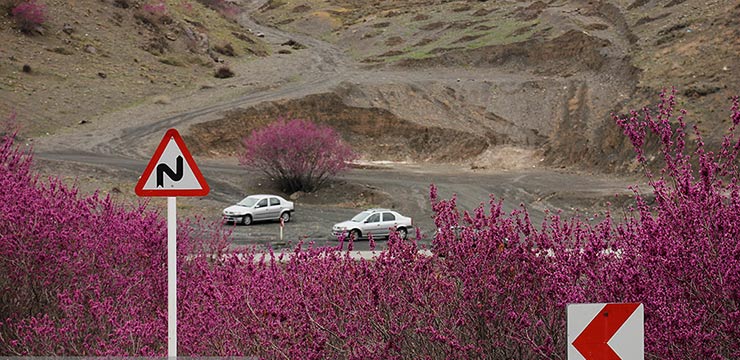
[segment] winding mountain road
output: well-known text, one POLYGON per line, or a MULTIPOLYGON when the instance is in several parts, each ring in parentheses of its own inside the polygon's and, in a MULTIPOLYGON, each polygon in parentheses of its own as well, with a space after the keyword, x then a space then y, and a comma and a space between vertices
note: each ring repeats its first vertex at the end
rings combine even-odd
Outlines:
MULTIPOLYGON (((201 93, 185 94, 176 98, 166 110, 152 111, 153 107, 144 105, 109 114, 89 126, 70 129, 51 136, 37 139, 35 143, 36 157, 54 166, 65 166, 69 164, 100 169, 119 177, 119 181, 135 183, 166 129, 175 127, 183 131, 193 124, 218 119, 224 111, 282 99, 294 99, 334 89, 342 83, 390 83, 439 82, 452 83, 465 79, 500 81, 506 77, 522 80, 532 75, 503 73, 494 69, 451 69, 447 71, 375 69, 363 68, 332 44, 306 36, 259 25, 248 16, 265 1, 252 2, 239 22, 245 27, 265 34, 265 40, 276 46, 293 39, 307 46, 296 56, 280 57, 276 55, 249 62, 256 78, 278 81, 267 86, 250 86, 245 92, 214 99, 204 99, 201 93), (279 66, 263 66, 271 61, 279 66)), ((540 167, 522 170, 474 172, 462 166, 418 164, 407 164, 378 169, 354 169, 340 179, 376 188, 390 195, 399 211, 413 217, 427 238, 434 230, 428 198, 429 184, 436 184, 443 199, 456 194, 460 209, 470 210, 488 201, 490 193, 504 200, 504 208, 510 211, 526 203, 534 223, 541 222, 547 211, 575 212, 575 204, 596 204, 616 194, 625 194, 631 181, 609 177, 568 173, 540 167)), ((206 198, 216 207, 226 207, 244 196, 245 177, 259 178, 259 174, 245 172, 232 160, 202 158, 197 161, 212 189, 206 198)), ((333 244, 328 235, 332 224, 347 219, 360 210, 320 205, 301 205, 298 199, 299 207, 295 219, 286 229, 286 237, 295 239, 304 237, 322 244, 333 244)), ((234 227, 233 243, 237 245, 276 242, 277 224, 268 224, 234 227)), ((358 249, 368 246, 360 243, 358 249)))

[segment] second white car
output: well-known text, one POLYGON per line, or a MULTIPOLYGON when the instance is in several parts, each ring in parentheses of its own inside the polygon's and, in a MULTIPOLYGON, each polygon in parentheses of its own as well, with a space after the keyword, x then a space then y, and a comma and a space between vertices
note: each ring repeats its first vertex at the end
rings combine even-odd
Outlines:
POLYGON ((338 237, 343 234, 358 239, 365 237, 371 234, 374 237, 387 237, 394 228, 401 238, 405 239, 412 228, 413 230, 413 222, 411 218, 402 215, 395 211, 387 209, 368 209, 354 216, 351 220, 338 223, 333 226, 332 231, 333 236, 338 237))

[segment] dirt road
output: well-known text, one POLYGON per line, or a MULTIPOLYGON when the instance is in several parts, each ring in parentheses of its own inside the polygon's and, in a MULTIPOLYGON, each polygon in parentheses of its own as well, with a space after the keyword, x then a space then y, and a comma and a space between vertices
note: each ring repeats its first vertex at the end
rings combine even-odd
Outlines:
MULTIPOLYGON (((405 83, 410 84, 477 82, 486 81, 503 83, 507 81, 526 82, 527 74, 504 73, 495 69, 449 69, 445 71, 376 69, 360 67, 333 45, 308 37, 258 25, 246 15, 241 20, 242 26, 265 34, 265 39, 276 46, 288 40, 295 40, 307 46, 299 56, 273 56, 252 61, 244 67, 244 83, 218 89, 198 90, 175 95, 171 104, 165 106, 145 104, 111 113, 84 127, 77 127, 35 140, 36 157, 52 168, 72 165, 95 170, 95 176, 114 178, 118 183, 135 183, 166 129, 174 127, 185 133, 190 125, 219 119, 223 112, 238 107, 245 107, 272 100, 298 98, 311 94, 334 89, 341 84, 405 83)), ((562 210, 569 216, 578 208, 598 209, 616 194, 627 194, 631 181, 599 176, 570 173, 543 168, 535 164, 509 171, 471 171, 469 166, 430 164, 423 163, 396 165, 372 169, 355 169, 339 179, 338 183, 358 184, 384 194, 400 212, 413 217, 427 241, 434 231, 428 197, 430 183, 438 186, 441 197, 447 198, 457 193, 460 210, 470 210, 489 200, 489 193, 503 199, 507 211, 526 203, 535 224, 541 222, 546 211, 562 210)), ((232 159, 198 159, 198 163, 213 191, 200 203, 207 218, 218 219, 220 210, 244 197, 249 189, 261 189, 264 181, 259 174, 246 172, 232 159)), ((297 200, 298 208, 295 218, 286 227, 285 239, 305 238, 320 244, 335 244, 328 236, 332 224, 349 218, 361 209, 331 203, 331 190, 326 190, 324 201, 316 202, 297 200)), ((233 241, 235 245, 260 244, 278 246, 278 225, 273 223, 234 227, 233 241)), ((368 246, 366 242, 358 245, 359 249, 368 246)), ((553 87, 560 86, 555 78, 553 87)))
MULTIPOLYGON (((487 207, 490 194, 503 201, 504 209, 508 212, 525 205, 534 224, 540 224, 548 212, 553 213, 561 211, 564 216, 578 215, 587 220, 597 211, 604 210, 606 202, 618 203, 629 201, 631 193, 627 188, 633 181, 604 176, 561 172, 550 169, 474 172, 459 167, 397 164, 385 168, 355 169, 337 179, 336 184, 347 183, 358 184, 367 189, 374 189, 390 196, 393 208, 413 218, 423 237, 423 243, 429 243, 435 230, 429 199, 430 184, 437 186, 440 197, 446 199, 456 195, 459 211, 471 211, 482 204, 487 207)), ((247 171, 240 167, 232 160, 197 159, 198 165, 212 189, 210 194, 204 198, 188 202, 188 207, 193 206, 208 220, 219 221, 220 210, 236 202, 246 195, 245 189, 260 188, 265 180, 261 174, 247 171)), ((336 241, 329 235, 333 224, 350 218, 362 209, 344 205, 324 204, 320 202, 331 202, 332 189, 325 189, 321 196, 330 198, 319 202, 312 201, 310 193, 296 200, 296 212, 291 222, 286 225, 283 238, 292 240, 303 239, 322 245, 336 245, 336 241)), ((98 176, 116 176, 119 183, 135 184, 146 164, 145 160, 79 151, 60 151, 56 152, 40 152, 35 155, 48 167, 55 168, 74 165, 89 169, 98 176)), ((232 242, 234 246, 258 244, 266 247, 281 248, 287 245, 279 240, 279 223, 265 222, 247 226, 233 225, 233 231, 232 242)), ((151 206, 164 209, 163 199, 152 199, 151 206)), ((369 243, 363 240, 354 247, 359 250, 367 250, 369 243)), ((377 247, 383 249, 386 240, 380 240, 377 247)), ((620 216, 619 206, 611 208, 620 216)))

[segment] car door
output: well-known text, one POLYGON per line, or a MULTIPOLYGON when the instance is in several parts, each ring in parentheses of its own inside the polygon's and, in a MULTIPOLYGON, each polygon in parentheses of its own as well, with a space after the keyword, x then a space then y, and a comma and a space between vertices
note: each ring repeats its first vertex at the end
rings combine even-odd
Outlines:
POLYGON ((389 235, 390 231, 390 228, 394 228, 397 224, 396 217, 393 213, 389 212, 383 212, 382 214, 381 225, 380 227, 383 232, 382 236, 383 235, 389 235))
POLYGON ((281 203, 279 199, 274 197, 270 197, 272 198, 269 198, 269 204, 267 214, 267 218, 270 219, 279 219, 282 208, 281 203))
POLYGON ((374 236, 378 236, 382 235, 381 224, 381 213, 376 213, 371 215, 365 220, 364 229, 363 233, 367 234, 371 234, 374 236))
POLYGON ((263 198, 256 204, 253 211, 254 219, 255 220, 263 220, 267 219, 268 211, 268 200, 267 198, 263 198))

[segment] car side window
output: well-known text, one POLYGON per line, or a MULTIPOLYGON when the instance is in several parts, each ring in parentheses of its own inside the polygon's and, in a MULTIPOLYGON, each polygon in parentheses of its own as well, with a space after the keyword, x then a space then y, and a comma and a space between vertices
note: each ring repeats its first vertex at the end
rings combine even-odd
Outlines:
POLYGON ((379 222, 380 220, 380 214, 378 213, 371 215, 367 220, 366 222, 368 223, 372 223, 379 222))
POLYGON ((383 213, 383 220, 384 222, 391 221, 395 221, 395 215, 394 215, 391 213, 385 212, 387 213, 383 213))
POLYGON ((280 201, 276 198, 270 198, 270 206, 278 206, 280 205, 280 201))
POLYGON ((266 207, 267 205, 267 199, 263 199, 259 201, 256 206, 257 208, 266 207))

